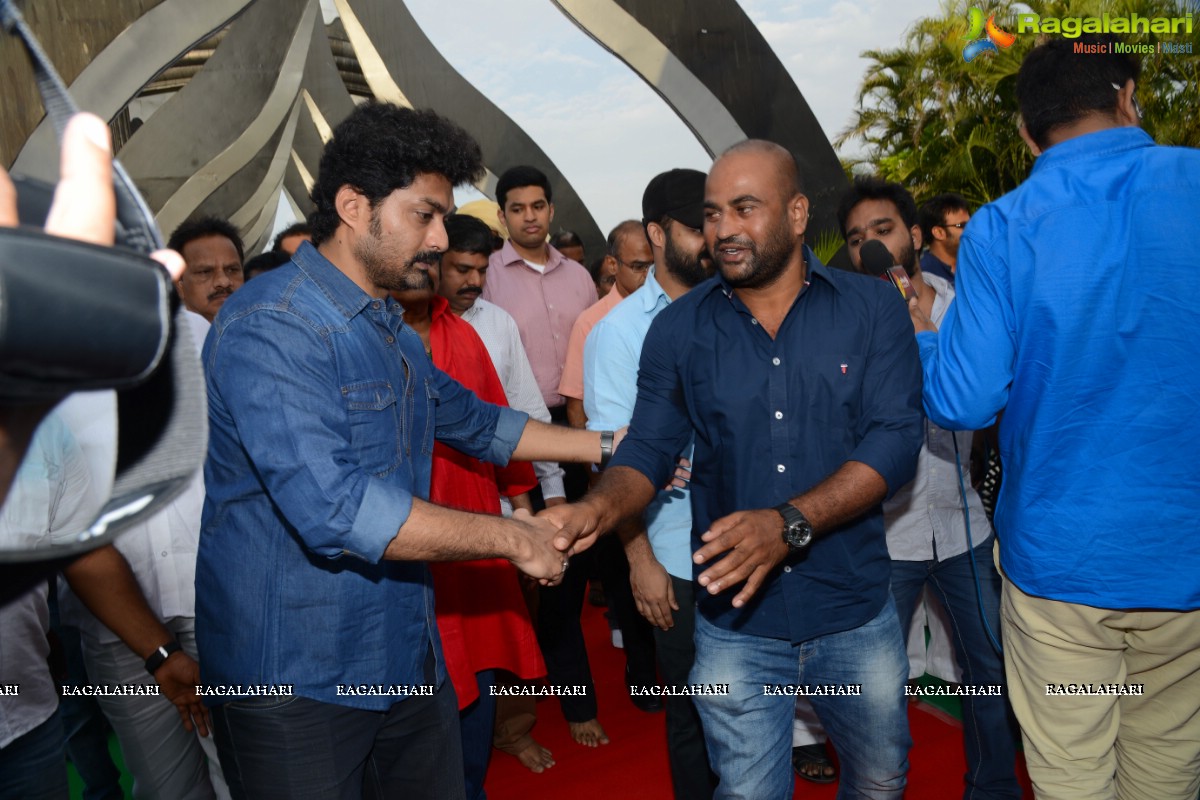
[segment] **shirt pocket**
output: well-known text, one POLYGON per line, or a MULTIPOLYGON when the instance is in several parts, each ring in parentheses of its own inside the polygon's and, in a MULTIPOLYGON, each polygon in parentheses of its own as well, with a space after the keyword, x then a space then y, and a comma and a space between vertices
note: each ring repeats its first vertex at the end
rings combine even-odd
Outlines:
POLYGON ((427 376, 424 381, 425 385, 425 404, 426 420, 424 436, 422 442, 422 454, 427 455, 432 453, 435 435, 437 408, 440 401, 440 395, 431 376, 427 376))
POLYGON ((350 424, 352 448, 359 458, 359 466, 368 473, 377 476, 384 476, 398 467, 402 457, 396 398, 392 385, 386 381, 365 381, 342 386, 342 391, 350 424))
POLYGON ((861 414, 865 358, 858 354, 844 353, 820 353, 808 357, 807 381, 809 390, 808 395, 810 404, 809 413, 815 418, 833 427, 844 429, 848 434, 854 431, 861 414))

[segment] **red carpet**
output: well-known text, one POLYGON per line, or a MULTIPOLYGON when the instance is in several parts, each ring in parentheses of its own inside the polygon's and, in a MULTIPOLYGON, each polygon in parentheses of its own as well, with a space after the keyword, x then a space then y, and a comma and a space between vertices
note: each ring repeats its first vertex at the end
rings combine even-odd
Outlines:
MULTIPOLYGON (((600 609, 585 605, 583 623, 599 706, 599 720, 612 742, 593 750, 571 741, 557 701, 551 698, 538 703, 539 720, 533 736, 553 752, 557 764, 540 775, 528 771, 513 757, 494 751, 486 786, 489 800, 538 800, 542 798, 636 798, 650 800, 673 798, 667 763, 664 714, 646 714, 632 706, 623 683, 623 653, 611 646, 607 624, 600 609)), ((906 797, 916 800, 955 800, 962 796, 965 764, 960 727, 948 715, 924 705, 910 705, 910 725, 914 741, 906 797)), ((836 795, 836 784, 821 786, 798 780, 794 797, 809 800, 832 800, 836 795)), ((1026 797, 1033 798, 1022 762, 1018 771, 1026 797)))

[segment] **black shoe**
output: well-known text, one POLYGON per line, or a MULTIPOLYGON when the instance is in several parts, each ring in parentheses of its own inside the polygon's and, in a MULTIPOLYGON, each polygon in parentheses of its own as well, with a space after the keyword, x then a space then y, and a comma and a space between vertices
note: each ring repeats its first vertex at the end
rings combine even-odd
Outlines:
MULTIPOLYGON (((655 713, 663 711, 665 707, 663 700, 660 696, 651 694, 630 694, 630 701, 640 710, 647 713, 655 713)), ((647 684, 634 681, 630 678, 629 666, 625 666, 625 674, 627 687, 636 687, 644 691, 646 687, 657 687, 657 682, 653 679, 647 684)))

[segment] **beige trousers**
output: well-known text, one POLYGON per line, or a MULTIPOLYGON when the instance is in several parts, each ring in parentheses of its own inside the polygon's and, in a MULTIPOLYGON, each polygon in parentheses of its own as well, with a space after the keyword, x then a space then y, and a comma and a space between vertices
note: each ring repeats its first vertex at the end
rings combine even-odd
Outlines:
POLYGON ((1038 800, 1196 800, 1200 787, 1200 611, 1111 610, 1029 596, 1005 578, 1002 600, 1003 642, 1010 701, 1021 728, 1029 774, 1038 800))

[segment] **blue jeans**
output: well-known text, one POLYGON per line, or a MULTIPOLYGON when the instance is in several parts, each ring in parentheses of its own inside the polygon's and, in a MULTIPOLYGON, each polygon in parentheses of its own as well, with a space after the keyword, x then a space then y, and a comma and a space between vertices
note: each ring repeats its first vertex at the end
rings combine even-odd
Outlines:
POLYGON ((729 684, 728 696, 702 695, 694 698, 702 719, 709 755, 719 780, 715 798, 733 800, 786 800, 792 797, 794 779, 790 762, 795 696, 768 696, 764 686, 786 684, 861 686, 861 696, 833 695, 810 698, 839 756, 842 771, 838 798, 901 798, 904 789, 911 743, 904 692, 908 661, 893 602, 890 597, 878 615, 858 628, 817 638, 800 644, 739 633, 714 626, 698 613, 696 621, 696 662, 691 674, 692 684, 729 684))
POLYGON ((57 709, 45 722, 19 737, 0 750, 0 800, 68 800, 67 768, 63 745, 64 738, 60 715, 57 709))
POLYGON ((258 698, 228 703, 211 708, 217 749, 233 800, 374 800, 378 798, 441 800, 464 800, 464 777, 456 697, 448 679, 434 697, 410 696, 384 712, 355 709, 299 697, 258 698))
MULTIPOLYGON (((920 593, 928 583, 950 618, 954 650, 963 674, 963 685, 985 686, 1004 685, 1004 666, 1001 655, 990 642, 984 624, 985 619, 997 641, 1001 635, 999 611, 1001 580, 993 564, 992 553, 993 536, 970 551, 943 561, 892 561, 892 592, 902 630, 907 631, 920 593), (971 565, 971 557, 975 560, 983 601, 981 609, 971 565)), ((963 800, 996 800, 1022 797, 1015 770, 1017 728, 1006 696, 964 696, 962 700, 964 745, 968 769, 963 800)))

